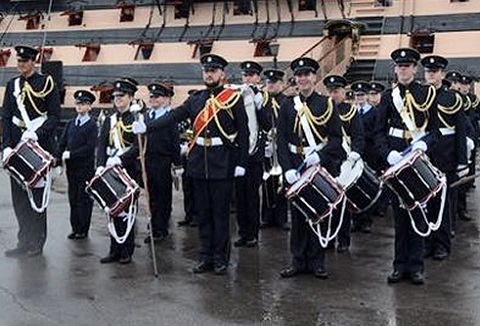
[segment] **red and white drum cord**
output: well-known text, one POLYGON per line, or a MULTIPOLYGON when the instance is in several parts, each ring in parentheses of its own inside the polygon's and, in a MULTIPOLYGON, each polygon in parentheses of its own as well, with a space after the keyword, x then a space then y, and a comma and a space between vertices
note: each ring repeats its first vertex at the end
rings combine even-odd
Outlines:
POLYGON ((332 209, 328 217, 328 222, 327 231, 324 237, 321 230, 321 222, 315 223, 308 219, 308 223, 313 232, 316 234, 322 247, 325 248, 327 247, 329 242, 335 238, 338 234, 340 230, 343 223, 344 214, 346 208, 347 198, 345 194, 343 194, 342 205, 341 212, 338 225, 332 236, 331 231, 333 215, 333 210, 336 208, 331 204, 332 209))
POLYGON ((422 215, 424 221, 427 226, 427 230, 425 232, 421 232, 418 228, 412 215, 412 211, 408 211, 409 216, 413 230, 421 237, 425 237, 429 236, 432 231, 437 231, 441 224, 443 218, 443 214, 445 206, 447 191, 447 185, 446 178, 444 175, 441 180, 442 186, 441 200, 439 212, 435 223, 429 221, 425 212, 425 205, 417 205, 422 215))
MULTIPOLYGON (((32 209, 39 213, 43 213, 46 209, 48 206, 50 198, 52 179, 52 177, 51 168, 47 173, 45 177, 45 187, 43 188, 42 201, 40 206, 37 206, 37 204, 35 201, 31 187, 27 186, 26 185, 26 190, 32 209)), ((42 180, 38 181, 42 183, 42 180)))
POLYGON ((127 239, 134 225, 137 213, 137 200, 132 200, 129 207, 128 211, 125 216, 112 216, 107 212, 107 217, 108 221, 107 225, 110 235, 115 239, 118 244, 123 244, 127 239), (125 232, 123 236, 118 236, 113 220, 116 218, 122 218, 123 222, 127 222, 127 227, 125 232))

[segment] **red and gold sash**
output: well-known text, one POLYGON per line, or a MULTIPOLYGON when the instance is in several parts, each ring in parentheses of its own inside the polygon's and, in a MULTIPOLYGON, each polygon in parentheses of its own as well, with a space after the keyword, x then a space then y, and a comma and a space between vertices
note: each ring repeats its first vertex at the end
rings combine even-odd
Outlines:
POLYGON ((197 139, 199 136, 218 113, 222 107, 223 107, 228 103, 235 97, 237 92, 235 90, 227 88, 223 90, 215 97, 210 98, 206 101, 205 106, 197 115, 193 123, 193 128, 194 136, 189 146, 189 150, 191 150, 195 144, 197 139))

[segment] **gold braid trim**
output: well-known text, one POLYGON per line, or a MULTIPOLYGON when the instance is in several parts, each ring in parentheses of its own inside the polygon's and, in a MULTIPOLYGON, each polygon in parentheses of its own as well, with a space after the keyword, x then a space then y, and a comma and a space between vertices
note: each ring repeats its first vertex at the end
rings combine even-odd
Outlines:
POLYGON ((464 107, 464 111, 469 111, 472 106, 472 102, 468 95, 465 95, 464 107))
POLYGON ((410 118, 410 119, 415 125, 415 130, 425 130, 428 123, 428 110, 433 103, 436 97, 436 90, 434 86, 429 86, 427 96, 424 103, 421 104, 417 103, 414 97, 407 88, 404 101, 405 102, 403 110, 404 109, 410 118), (425 114, 425 120, 422 126, 417 126, 415 116, 415 110, 425 114))
POLYGON ((263 91, 262 93, 263 97, 262 107, 266 106, 268 102, 270 96, 268 92, 267 91, 263 91))
POLYGON ((109 142, 110 144, 114 144, 114 143, 113 137, 115 129, 118 133, 120 142, 121 149, 124 149, 126 146, 123 135, 125 133, 132 133, 133 129, 132 125, 125 125, 123 121, 120 117, 114 127, 110 129, 109 136, 109 142))
POLYGON ((480 103, 480 99, 475 95, 475 101, 472 103, 473 107, 478 107, 480 103))
POLYGON ((451 115, 456 113, 461 109, 463 105, 463 101, 461 96, 459 94, 455 93, 455 98, 456 98, 455 102, 452 106, 446 107, 448 106, 443 106, 439 104, 438 105, 438 110, 443 113, 451 115))
POLYGON ((355 116, 356 112, 356 107, 352 104, 349 111, 343 115, 341 114, 339 114, 340 118, 342 122, 348 122, 355 116))
POLYGON ((297 113, 294 126, 294 130, 300 135, 301 128, 300 127, 300 117, 304 114, 306 115, 307 121, 311 128, 313 132, 321 142, 325 142, 326 138, 321 136, 317 128, 326 124, 330 119, 333 113, 333 100, 329 97, 327 104, 327 108, 325 112, 321 116, 317 117, 312 113, 310 108, 303 102, 303 106, 297 113))
POLYGON ((31 103, 33 108, 39 115, 43 116, 47 114, 47 112, 43 112, 39 110, 34 101, 34 98, 39 98, 43 99, 51 93, 54 88, 54 82, 52 76, 48 75, 43 89, 37 92, 32 87, 26 80, 21 93, 21 99, 23 103, 26 96, 31 103))
MULTIPOLYGON (((233 96, 225 103, 221 103, 212 93, 211 97, 206 102, 210 101, 210 105, 212 105, 215 111, 214 116, 215 122, 218 128, 224 137, 232 141, 236 137, 237 133, 229 135, 223 128, 218 118, 218 112, 221 110, 225 110, 233 120, 233 114, 231 110, 237 103, 241 96, 240 92, 236 91, 234 96, 233 96)), ((209 105, 209 103, 206 104, 209 105)))

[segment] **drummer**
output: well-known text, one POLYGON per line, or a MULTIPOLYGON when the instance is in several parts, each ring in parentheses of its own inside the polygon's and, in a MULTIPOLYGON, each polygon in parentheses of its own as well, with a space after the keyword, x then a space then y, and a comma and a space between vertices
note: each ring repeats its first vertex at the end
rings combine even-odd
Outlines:
MULTIPOLYGON (((348 154, 347 159, 353 163, 357 162, 361 157, 364 151, 365 144, 363 124, 355 105, 346 102, 345 93, 345 88, 348 82, 344 77, 336 75, 329 75, 322 81, 327 89, 330 96, 336 104, 342 125, 343 137, 343 144, 344 149, 348 154)), ((350 242, 350 230, 352 214, 349 210, 344 216, 342 225, 338 235, 338 241, 337 252, 342 253, 349 250, 350 242)), ((364 93, 368 92, 369 85, 365 82, 358 82, 353 84, 351 88, 355 94, 360 92, 364 93)))
MULTIPOLYGON (((285 99, 282 103, 279 111, 278 132, 278 151, 279 161, 288 185, 293 184, 300 179, 300 174, 297 170, 303 161, 307 167, 320 164, 324 167, 333 175, 338 175, 340 164, 345 157, 345 153, 342 148, 342 129, 340 117, 335 112, 335 106, 333 100, 321 95, 315 91, 315 84, 319 67, 318 62, 310 58, 300 57, 291 62, 290 67, 292 69, 299 94, 285 99)), ((325 253, 317 237, 310 228, 308 223, 299 210, 292 206, 292 225, 290 237, 290 248, 292 255, 291 265, 280 272, 281 277, 286 278, 309 272, 321 279, 326 279, 328 275, 325 266, 325 253)))
MULTIPOLYGON (((377 109, 377 114, 375 130, 375 141, 381 157, 384 161, 386 166, 394 166, 402 160, 402 152, 409 148, 425 152, 433 146, 438 137, 438 123, 435 98, 435 90, 433 86, 424 86, 415 80, 415 74, 417 70, 417 65, 420 55, 416 50, 408 48, 399 48, 391 53, 391 57, 395 63, 395 72, 398 82, 390 89, 386 90, 377 109), (410 105, 402 105, 397 108, 398 103, 410 103, 410 105)), ((424 239, 413 230, 409 216, 406 210, 400 208, 399 199, 394 195, 393 205, 395 224, 395 257, 393 263, 393 271, 388 277, 388 283, 396 283, 408 278, 414 284, 424 284, 424 239)))
MULTIPOLYGON (((466 141, 466 123, 465 114, 463 111, 463 101, 461 95, 447 89, 442 84, 445 70, 448 64, 448 60, 443 57, 435 55, 431 55, 423 58, 421 61, 425 71, 425 79, 428 84, 432 85, 436 88, 437 92, 438 113, 441 136, 438 141, 432 149, 432 163, 446 175, 448 185, 457 180, 458 178, 468 174, 468 167, 466 141)), ((450 213, 452 212, 451 206, 456 207, 455 203, 458 194, 456 188, 449 188, 443 213, 443 217, 441 225, 439 229, 431 234, 427 239, 425 256, 428 257, 432 256, 434 260, 444 260, 450 253, 450 233, 452 217, 450 213)), ((428 209, 428 213, 432 218, 436 218, 440 204, 439 196, 437 196, 429 202, 428 209)))
MULTIPOLYGON (((138 84, 133 78, 122 78, 114 82, 114 90, 113 95, 116 112, 106 119, 101 129, 97 149, 97 169, 96 174, 101 173, 105 167, 109 167, 117 165, 124 167, 129 176, 133 179, 140 180, 140 168, 138 160, 138 145, 132 129, 132 125, 135 119, 134 115, 130 110, 134 95, 138 88, 138 84)), ((110 247, 109 254, 99 261, 104 264, 117 262, 121 264, 129 264, 135 248, 134 233, 132 230, 129 234, 125 242, 120 244, 118 240, 110 235, 110 247)), ((127 228, 127 222, 121 217, 129 217, 127 216, 120 216, 114 219, 114 226, 118 234, 124 234, 127 228)))
MULTIPOLYGON (((51 76, 38 73, 35 67, 35 61, 38 54, 38 50, 28 46, 16 46, 17 58, 17 68, 20 75, 13 78, 7 83, 3 106, 2 118, 3 130, 3 161, 20 142, 28 140, 35 141, 46 151, 53 153, 55 149, 55 133, 60 117, 61 110, 59 93, 51 76), (27 126, 27 120, 31 121, 31 126, 27 126), (18 103, 24 104, 19 107, 18 103)), ((11 177, 11 190, 13 207, 19 226, 19 230, 17 234, 18 240, 16 247, 5 252, 6 257, 17 257, 23 255, 31 257, 41 255, 47 234, 47 215, 46 210, 41 213, 36 212, 31 206, 27 191, 11 177)), ((36 203, 40 202, 45 189, 45 184, 42 179, 32 190, 34 199, 36 203)))

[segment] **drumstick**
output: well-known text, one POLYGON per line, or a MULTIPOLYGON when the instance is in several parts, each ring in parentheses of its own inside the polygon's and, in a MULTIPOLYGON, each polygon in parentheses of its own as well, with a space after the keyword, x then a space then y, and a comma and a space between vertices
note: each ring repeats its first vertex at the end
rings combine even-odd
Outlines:
POLYGON ((305 155, 305 158, 299 166, 297 167, 296 172, 299 173, 305 168, 306 164, 306 158, 311 155, 311 154, 315 152, 315 148, 311 150, 305 155))
POLYGON ((142 175, 142 179, 144 184, 146 200, 147 200, 147 210, 149 218, 149 228, 151 249, 153 266, 154 270, 154 275, 156 279, 158 276, 158 271, 156 259, 154 240, 153 234, 152 221, 152 216, 150 206, 150 198, 148 188, 148 184, 146 170, 145 157, 144 146, 141 134, 138 134, 137 137, 139 148, 141 168, 142 175))
POLYGON ((454 188, 470 181, 477 178, 478 177, 480 177, 480 172, 476 173, 476 174, 464 177, 454 182, 450 185, 450 188, 454 188))

